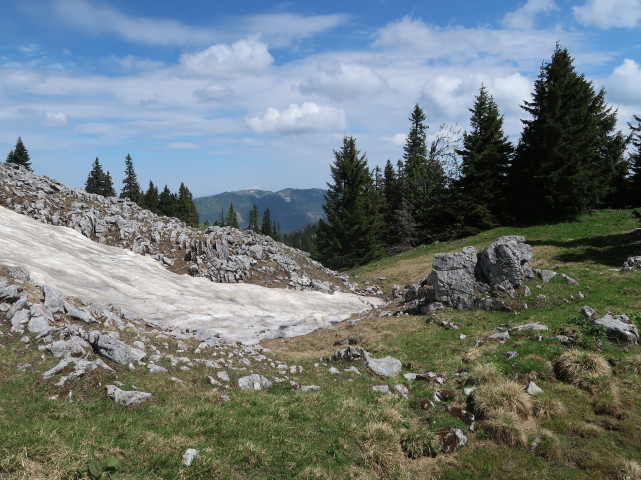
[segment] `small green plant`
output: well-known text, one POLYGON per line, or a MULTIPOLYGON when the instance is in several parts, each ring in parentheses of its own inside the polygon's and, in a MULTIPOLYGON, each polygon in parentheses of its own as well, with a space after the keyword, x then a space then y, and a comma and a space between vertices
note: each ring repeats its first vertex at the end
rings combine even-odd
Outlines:
POLYGON ((106 457, 102 460, 96 459, 94 452, 90 452, 90 460, 88 464, 88 470, 91 480, 103 480, 112 478, 112 474, 119 468, 120 462, 116 457, 110 456, 106 457))

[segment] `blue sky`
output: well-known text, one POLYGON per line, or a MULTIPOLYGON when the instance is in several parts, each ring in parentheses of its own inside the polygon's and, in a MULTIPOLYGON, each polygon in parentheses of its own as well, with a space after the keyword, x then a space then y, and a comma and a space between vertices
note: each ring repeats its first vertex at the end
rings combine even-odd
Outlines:
POLYGON ((525 115, 519 106, 529 97, 541 63, 549 59, 558 40, 571 51, 577 70, 606 91, 609 103, 618 108, 621 129, 641 110, 641 0, 527 0, 514 2, 369 0, 269 2, 265 1, 71 0, 0 0, 0 156, 6 155, 21 135, 30 153, 35 171, 81 188, 96 156, 110 172, 119 191, 127 153, 131 155, 142 187, 150 180, 175 191, 182 180, 196 196, 248 188, 268 189, 326 187, 333 150, 340 147, 343 135, 353 135, 372 166, 399 159, 412 108, 417 101, 426 111, 429 135, 435 135, 441 124, 468 128, 469 109, 482 82, 489 88, 505 117, 506 132, 516 141, 525 115))

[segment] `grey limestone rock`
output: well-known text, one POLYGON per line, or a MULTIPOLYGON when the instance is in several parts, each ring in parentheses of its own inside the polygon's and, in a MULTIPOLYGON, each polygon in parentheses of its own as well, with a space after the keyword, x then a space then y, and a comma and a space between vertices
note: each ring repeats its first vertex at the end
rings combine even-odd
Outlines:
POLYGON ((402 367, 402 362, 399 360, 389 356, 380 359, 376 359, 365 353, 365 364, 371 371, 378 375, 389 377, 397 376, 400 372, 402 367))
POLYGON ((0 289, 0 300, 9 303, 13 303, 18 300, 23 289, 17 285, 11 285, 4 288, 0 289))
POLYGON ((510 331, 524 331, 528 330, 543 331, 550 330, 547 326, 542 324, 538 322, 531 322, 517 326, 511 328, 510 331))
POLYGON ((258 374, 250 374, 252 375, 245 376, 238 379, 238 383, 239 387, 243 390, 261 390, 272 387, 272 382, 263 376, 258 374))
POLYGON ((534 273, 545 283, 549 283, 551 279, 555 277, 557 273, 551 270, 534 269, 534 273))
POLYGON ((388 385, 374 385, 376 386, 372 386, 372 390, 376 391, 380 393, 388 394, 391 393, 390 389, 388 385))
POLYGON ((65 306, 64 295, 60 291, 50 286, 44 285, 42 288, 45 300, 44 301, 44 307, 51 313, 65 313, 65 306))
POLYGON ((91 345, 79 336, 72 336, 67 340, 61 340, 55 341, 49 344, 45 345, 45 349, 49 351, 55 358, 70 357, 79 357, 85 355, 91 351, 91 345))
POLYGON ((86 323, 93 323, 98 322, 91 313, 84 310, 78 309, 69 304, 65 304, 65 311, 72 319, 82 321, 86 323))
POLYGON ((520 286, 526 278, 532 278, 533 274, 529 263, 532 258, 531 247, 525 243, 525 239, 520 236, 504 236, 496 240, 478 254, 478 264, 477 268, 490 286, 495 289, 509 291, 520 286))
POLYGON ((144 401, 148 400, 152 397, 151 393, 136 391, 128 391, 122 390, 114 385, 107 385, 106 390, 109 397, 112 398, 117 405, 124 407, 134 406, 139 404, 144 401))
POLYGON ((190 448, 185 451, 185 452, 182 457, 182 464, 188 467, 192 464, 195 459, 199 456, 199 451, 195 449, 191 448, 190 448))
POLYGON ((108 335, 103 334, 96 330, 89 332, 89 342, 97 353, 121 365, 126 365, 132 362, 137 362, 146 356, 145 352, 129 345, 108 335))
POLYGON ((604 328, 608 337, 614 339, 629 342, 634 345, 637 345, 639 340, 639 332, 637 328, 626 315, 614 315, 610 312, 607 312, 606 315, 601 318, 594 320, 594 324, 604 328))
POLYGON ((525 389, 525 390, 528 394, 532 396, 537 395, 543 393, 543 390, 539 387, 537 386, 535 382, 531 381, 530 381, 525 389))

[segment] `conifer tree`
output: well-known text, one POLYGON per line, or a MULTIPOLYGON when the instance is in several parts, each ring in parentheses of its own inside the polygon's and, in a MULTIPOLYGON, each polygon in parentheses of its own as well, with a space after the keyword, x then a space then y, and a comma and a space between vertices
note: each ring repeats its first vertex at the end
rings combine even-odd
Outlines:
POLYGON ((159 193, 158 189, 150 179, 148 188, 144 196, 144 207, 152 212, 157 214, 161 213, 159 202, 159 193))
POLYGON ((526 101, 522 107, 533 118, 522 121, 524 125, 522 134, 510 172, 511 202, 516 206, 515 215, 518 219, 545 219, 559 217, 571 218, 599 205, 612 189, 612 181, 622 162, 625 140, 620 132, 616 132, 616 111, 606 104, 604 88, 596 94, 591 82, 575 72, 572 58, 567 49, 557 44, 550 62, 543 65, 535 84, 531 103, 526 101))
POLYGON ((633 117, 637 124, 635 125, 628 123, 631 130, 631 134, 629 138, 632 148, 631 154, 628 161, 630 170, 630 177, 629 179, 630 187, 629 191, 631 192, 630 201, 633 206, 641 206, 641 117, 634 115, 633 117))
POLYGON ((412 207, 413 213, 417 218, 421 216, 426 197, 428 194, 426 180, 426 174, 428 169, 426 133, 428 128, 425 123, 426 117, 421 107, 417 103, 410 117, 411 127, 404 146, 404 176, 406 191, 406 199, 412 207))
POLYGON ((467 227, 462 233, 469 234, 496 226, 504 216, 507 205, 506 194, 507 173, 514 149, 503 131, 503 119, 496 104, 486 87, 482 85, 471 109, 471 131, 463 134, 463 148, 457 151, 461 158, 460 177, 455 183, 459 221, 467 227))
POLYGON ((159 196, 159 203, 158 207, 161 213, 166 216, 175 218, 178 200, 177 195, 176 195, 170 191, 166 184, 163 190, 159 196))
POLYGON ((6 159, 6 163, 18 165, 23 167, 30 171, 32 171, 30 159, 28 152, 20 136, 18 138, 14 149, 9 152, 6 159))
POLYGON ((247 229, 255 232, 259 232, 258 221, 258 214, 259 214, 257 205, 253 204, 248 216, 248 222, 247 229))
POLYGON ((331 167, 332 184, 328 184, 323 209, 327 216, 327 222, 321 220, 318 227, 317 242, 319 257, 323 263, 332 268, 346 268, 366 263, 380 256, 383 250, 376 229, 375 222, 371 214, 372 180, 365 155, 359 152, 354 138, 345 136, 341 151, 334 151, 335 162, 331 167))
POLYGON ((139 204, 142 203, 141 198, 141 189, 137 179, 137 176, 134 170, 132 157, 128 154, 125 159, 126 166, 125 173, 125 177, 123 180, 123 186, 120 194, 120 198, 126 198, 139 204))
POLYGON ((198 227, 199 223, 199 216, 194 203, 192 194, 186 186, 181 182, 178 195, 176 210, 176 217, 183 221, 188 225, 194 227, 198 227))
POLYGON ((238 217, 237 213, 233 206, 234 205, 230 203, 230 207, 229 207, 227 215, 225 219, 225 224, 228 226, 235 228, 239 228, 239 224, 238 217))
POLYGON ((113 185, 113 182, 110 173, 104 171, 99 161, 98 157, 96 157, 91 170, 85 183, 85 189, 88 193, 92 193, 108 197, 112 197, 116 195, 113 185))
POLYGON ((273 235, 271 214, 269 208, 268 208, 263 212, 263 216, 261 225, 261 229, 260 233, 264 235, 270 236, 273 235))

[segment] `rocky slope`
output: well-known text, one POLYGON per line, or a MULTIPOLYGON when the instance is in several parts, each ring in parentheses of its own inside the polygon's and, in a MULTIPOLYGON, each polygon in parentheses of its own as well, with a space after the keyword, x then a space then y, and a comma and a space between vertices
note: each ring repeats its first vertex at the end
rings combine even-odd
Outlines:
POLYGON ((175 218, 160 217, 127 200, 90 194, 81 189, 71 189, 48 177, 35 175, 22 168, 0 163, 0 205, 46 224, 66 226, 97 242, 130 250, 135 253, 151 256, 172 272, 205 278, 220 283, 246 283, 299 290, 314 290, 327 293, 338 291, 371 294, 379 293, 374 286, 362 291, 348 282, 348 278, 326 268, 311 259, 304 253, 281 244, 268 237, 249 231, 242 231, 229 227, 211 227, 203 232, 189 227, 175 218))

